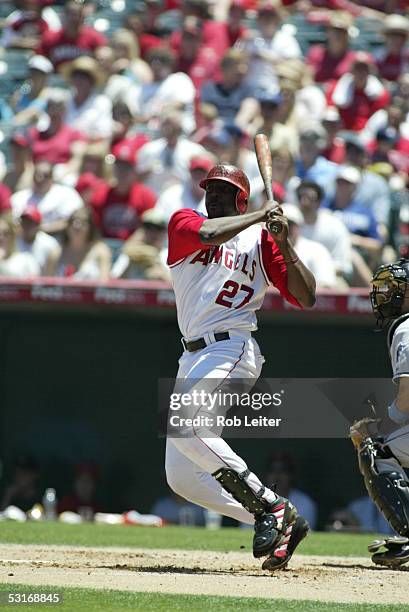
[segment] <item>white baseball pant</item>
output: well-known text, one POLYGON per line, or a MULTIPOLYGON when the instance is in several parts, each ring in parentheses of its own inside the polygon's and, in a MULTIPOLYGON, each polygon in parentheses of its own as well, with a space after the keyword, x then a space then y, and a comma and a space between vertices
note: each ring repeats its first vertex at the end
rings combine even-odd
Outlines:
MULTIPOLYGON (((239 473, 248 469, 243 459, 233 452, 229 445, 220 437, 201 438, 193 433, 190 437, 168 438, 166 450, 166 472, 168 484, 177 494, 194 503, 248 524, 254 524, 254 517, 225 491, 212 474, 221 468, 230 468, 239 473)), ((207 334, 206 339, 210 344, 204 349, 191 353, 185 351, 179 361, 178 379, 215 379, 215 388, 220 389, 220 381, 235 378, 258 380, 264 361, 257 343, 250 333, 238 333, 230 332, 230 340, 215 342, 211 334, 207 334)), ((245 480, 255 493, 260 490, 262 484, 255 474, 251 473, 245 480)), ((268 503, 274 501, 277 497, 270 489, 266 488, 263 497, 268 503)), ((206 390, 209 390, 209 381, 206 381, 206 390)))

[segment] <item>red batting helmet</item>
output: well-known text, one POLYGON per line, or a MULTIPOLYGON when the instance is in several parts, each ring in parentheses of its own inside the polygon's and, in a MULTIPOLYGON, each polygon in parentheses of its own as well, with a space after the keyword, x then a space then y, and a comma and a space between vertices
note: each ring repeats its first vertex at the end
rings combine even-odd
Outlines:
POLYGON ((248 198, 250 194, 250 186, 249 181, 246 175, 242 170, 232 165, 220 165, 215 166, 208 172, 207 177, 200 182, 200 186, 204 189, 206 189, 207 183, 212 180, 219 180, 227 182, 237 187, 238 191, 236 197, 236 207, 239 214, 243 214, 246 212, 248 204, 248 198))

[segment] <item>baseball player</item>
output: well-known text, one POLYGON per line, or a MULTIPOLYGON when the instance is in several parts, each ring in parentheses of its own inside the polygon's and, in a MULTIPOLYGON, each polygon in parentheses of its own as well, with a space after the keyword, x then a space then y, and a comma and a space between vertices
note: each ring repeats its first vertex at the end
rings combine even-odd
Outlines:
MULTIPOLYGON (((268 284, 273 284, 290 303, 299 307, 312 307, 315 302, 315 279, 300 260, 289 242, 287 221, 275 201, 266 202, 259 211, 247 213, 250 188, 248 178, 240 169, 230 165, 216 165, 199 185, 204 189, 207 217, 189 209, 177 210, 170 220, 168 258, 176 300, 178 319, 184 351, 179 361, 178 380, 206 380, 207 390, 212 383, 219 389, 220 382, 236 379, 258 379, 264 359, 251 333, 257 329, 256 311, 261 307, 268 284), (272 223, 277 224, 279 232, 272 237, 272 223)), ((267 557, 262 568, 273 570, 287 564, 295 548, 307 533, 308 525, 288 500, 279 496, 265 486, 221 437, 202 437, 193 426, 188 436, 167 438, 166 469, 168 483, 176 493, 190 501, 242 522, 254 525, 253 553, 255 557, 267 557)))
POLYGON ((398 387, 396 398, 388 408, 389 419, 395 424, 395 429, 385 437, 380 435, 377 427, 380 420, 374 419, 364 419, 351 426, 351 438, 358 452, 358 462, 368 493, 391 526, 400 536, 375 541, 367 549, 373 553, 372 560, 377 564, 387 566, 396 567, 409 561, 409 483, 404 468, 409 468, 409 279, 409 260, 402 259, 394 263, 382 266, 376 271, 372 280, 371 302, 378 326, 381 330, 387 323, 387 340, 393 374, 393 381, 398 387))

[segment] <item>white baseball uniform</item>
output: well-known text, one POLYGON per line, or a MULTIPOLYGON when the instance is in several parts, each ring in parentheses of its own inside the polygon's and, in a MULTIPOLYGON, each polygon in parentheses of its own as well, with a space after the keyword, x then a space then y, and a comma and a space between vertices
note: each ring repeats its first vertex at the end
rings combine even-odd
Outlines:
MULTIPOLYGON (((180 209, 171 217, 168 228, 169 242, 168 260, 175 292, 179 327, 186 342, 203 338, 208 346, 195 352, 184 351, 179 363, 177 379, 215 379, 215 387, 220 388, 220 382, 235 378, 258 380, 264 361, 257 343, 250 334, 257 329, 256 311, 261 307, 267 287, 271 282, 290 303, 301 306, 288 290, 286 264, 276 244, 264 227, 257 225, 251 226, 221 246, 204 245, 200 239, 199 230, 206 217, 190 209, 180 209), (229 332, 230 339, 216 342, 214 335, 218 332, 229 332)), ((175 492, 193 502, 251 525, 255 518, 226 492, 211 474, 222 468, 230 468, 239 473, 246 471, 248 466, 221 437, 202 438, 193 428, 190 436, 167 438, 166 471, 168 483, 175 492)), ((245 479, 254 492, 258 492, 263 485, 254 473, 245 479)), ((271 503, 276 497, 272 491, 266 488, 263 498, 271 503)), ((212 384, 206 381, 206 389, 212 384)))

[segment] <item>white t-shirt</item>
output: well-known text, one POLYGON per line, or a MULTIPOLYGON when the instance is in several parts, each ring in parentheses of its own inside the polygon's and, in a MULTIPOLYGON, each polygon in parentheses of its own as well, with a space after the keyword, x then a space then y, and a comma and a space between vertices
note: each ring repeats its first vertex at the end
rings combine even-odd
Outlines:
POLYGON ((246 79, 246 83, 251 87, 271 90, 276 89, 279 93, 279 86, 273 62, 290 59, 301 58, 302 55, 300 47, 292 32, 285 27, 277 31, 271 39, 267 39, 257 32, 255 33, 253 37, 246 40, 238 41, 237 47, 245 50, 248 54, 250 58, 249 70, 246 79), (258 51, 262 52, 263 57, 256 56, 258 51))
POLYGON ((349 232, 343 222, 334 215, 331 211, 324 209, 319 209, 317 219, 314 224, 309 224, 305 223, 301 229, 301 233, 304 237, 324 245, 331 255, 337 270, 349 275, 352 271, 352 266, 351 241, 349 232))
POLYGON ((93 139, 110 138, 112 134, 113 121, 112 120, 112 104, 110 99, 105 94, 91 94, 81 106, 75 106, 72 95, 67 102, 67 110, 64 122, 72 128, 80 131, 90 138, 93 139))
POLYGON ((194 101, 196 92, 193 82, 187 74, 180 72, 171 74, 161 82, 152 82, 143 85, 141 93, 141 106, 142 114, 146 114, 153 116, 160 117, 166 107, 167 106, 183 104, 183 128, 186 134, 192 133, 196 126, 194 115, 194 101))
POLYGON ((49 191, 40 199, 31 189, 21 190, 12 195, 11 202, 13 215, 15 219, 19 219, 28 204, 36 206, 42 215, 42 222, 45 224, 57 221, 68 219, 73 212, 83 206, 83 202, 77 191, 70 187, 57 184, 53 184, 49 191))
POLYGON ((36 235, 34 241, 31 243, 24 241, 21 236, 17 237, 17 248, 19 252, 26 252, 32 254, 40 268, 41 273, 43 273, 44 267, 51 252, 55 252, 61 250, 58 241, 53 237, 43 231, 39 230, 36 235))
POLYGON ((181 136, 173 150, 168 148, 166 138, 160 138, 146 144, 138 151, 137 171, 142 173, 150 169, 151 173, 143 183, 149 187, 158 195, 165 189, 176 183, 186 182, 190 179, 189 169, 189 165, 191 157, 206 155, 207 151, 200 145, 191 141, 185 137, 181 136))
POLYGON ((34 258, 30 253, 25 253, 15 252, 5 260, 0 260, 0 276, 4 276, 20 278, 35 276, 40 275, 40 269, 38 264, 34 258))
POLYGON ((187 183, 181 183, 173 185, 164 190, 158 199, 155 209, 160 210, 168 221, 174 212, 182 208, 189 208, 202 213, 206 213, 205 202, 205 193, 203 190, 203 198, 198 202, 193 196, 189 180, 187 183))
POLYGON ((335 287, 337 282, 335 265, 327 248, 323 245, 315 241, 300 236, 297 240, 295 247, 297 254, 308 269, 311 271, 315 278, 317 287, 326 288, 331 288, 335 287))

